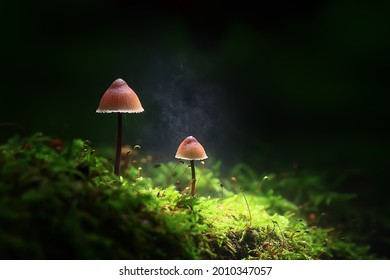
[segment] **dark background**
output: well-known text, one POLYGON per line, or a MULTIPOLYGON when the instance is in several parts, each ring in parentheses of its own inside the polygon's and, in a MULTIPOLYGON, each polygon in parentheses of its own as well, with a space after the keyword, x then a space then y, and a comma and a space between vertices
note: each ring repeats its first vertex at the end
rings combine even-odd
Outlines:
POLYGON ((363 4, 358 1, 260 2, 256 8, 242 2, 222 5, 191 1, 144 2, 98 1, 82 0, 59 3, 6 1, 1 4, 1 62, 0 141, 4 142, 7 136, 19 130, 29 134, 38 131, 67 140, 75 137, 92 140, 96 147, 115 146, 116 116, 95 113, 102 94, 116 78, 123 78, 138 95, 145 109, 145 113, 126 115, 124 142, 131 145, 140 144, 145 152, 153 153, 156 160, 172 160, 179 143, 188 135, 196 136, 206 149, 211 159, 222 159, 225 167, 244 162, 260 172, 298 168, 352 175, 340 187, 340 191, 355 192, 365 199, 359 205, 365 209, 378 207, 377 215, 388 215, 388 208, 388 119, 389 6, 370 1, 363 4))

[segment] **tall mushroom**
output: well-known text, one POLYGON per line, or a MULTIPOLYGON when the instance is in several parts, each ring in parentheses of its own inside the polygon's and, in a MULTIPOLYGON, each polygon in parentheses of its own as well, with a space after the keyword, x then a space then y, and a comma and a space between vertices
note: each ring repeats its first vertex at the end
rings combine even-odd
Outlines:
POLYGON ((135 92, 131 89, 123 79, 117 78, 111 85, 102 96, 98 109, 95 111, 98 113, 118 113, 117 144, 116 149, 115 166, 114 173, 119 176, 119 170, 122 141, 122 113, 139 113, 144 111, 139 99, 135 92))
POLYGON ((192 176, 192 180, 191 195, 194 196, 195 194, 195 180, 196 182, 195 173, 194 160, 203 160, 208 158, 208 157, 202 145, 198 142, 196 138, 192 136, 187 136, 189 137, 185 138, 179 146, 175 156, 175 158, 186 160, 189 160, 191 165, 192 176))

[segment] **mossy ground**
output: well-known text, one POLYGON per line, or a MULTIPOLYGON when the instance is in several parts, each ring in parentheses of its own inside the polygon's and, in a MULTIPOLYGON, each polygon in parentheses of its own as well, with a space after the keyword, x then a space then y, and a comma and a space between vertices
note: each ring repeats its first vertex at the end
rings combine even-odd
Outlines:
POLYGON ((113 167, 109 160, 95 151, 89 141, 74 140, 66 146, 60 141, 38 133, 28 138, 15 137, 0 147, 0 259, 330 259, 365 259, 374 258, 366 244, 330 225, 321 226, 320 205, 340 205, 354 196, 324 190, 318 177, 311 175, 286 174, 282 176, 273 174, 257 174, 248 166, 241 164, 234 167, 225 178, 220 173, 221 161, 207 162, 202 173, 202 164, 197 162, 197 175, 201 174, 195 198, 189 195, 190 172, 185 162, 154 163, 151 156, 144 155, 136 149, 124 154, 122 177, 113 176, 113 167), (282 196, 278 190, 294 188, 294 194, 288 199, 282 196), (307 202, 301 204, 295 203, 294 199, 307 202), (305 191, 309 185, 311 191, 305 191))

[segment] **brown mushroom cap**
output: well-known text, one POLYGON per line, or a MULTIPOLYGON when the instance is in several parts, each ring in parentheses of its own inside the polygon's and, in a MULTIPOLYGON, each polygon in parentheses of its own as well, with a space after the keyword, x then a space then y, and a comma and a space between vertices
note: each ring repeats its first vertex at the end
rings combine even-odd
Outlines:
POLYGON ((208 158, 204 149, 202 145, 198 142, 196 138, 192 136, 187 136, 189 137, 185 138, 179 146, 177 151, 176 154, 175 158, 187 160, 203 160, 208 158))
POLYGON ((143 112, 144 110, 137 95, 127 84, 124 80, 119 78, 115 80, 107 90, 102 97, 98 109, 95 111, 98 113, 136 113, 143 112))

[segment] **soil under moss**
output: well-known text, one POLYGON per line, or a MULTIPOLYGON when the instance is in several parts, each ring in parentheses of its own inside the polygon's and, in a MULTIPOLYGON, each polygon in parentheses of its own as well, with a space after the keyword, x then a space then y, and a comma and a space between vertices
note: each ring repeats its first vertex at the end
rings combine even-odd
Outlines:
POLYGON ((14 137, 0 147, 0 259, 331 259, 367 259, 374 258, 366 245, 347 233, 340 235, 339 230, 329 225, 321 226, 320 204, 329 200, 342 201, 350 199, 354 195, 331 193, 319 193, 314 196, 308 196, 308 201, 303 205, 298 205, 280 195, 277 190, 288 184, 302 184, 296 176, 279 176, 268 174, 273 183, 263 179, 264 173, 259 176, 250 168, 244 165, 237 165, 225 179, 220 173, 220 162, 215 161, 202 171, 202 165, 198 166, 197 174, 202 174, 195 197, 191 197, 188 192, 190 177, 186 164, 172 162, 156 164, 151 156, 142 156, 135 148, 123 154, 123 168, 121 178, 112 174, 113 167, 109 160, 94 150, 90 142, 77 139, 66 145, 59 140, 38 133, 28 138, 14 137))

